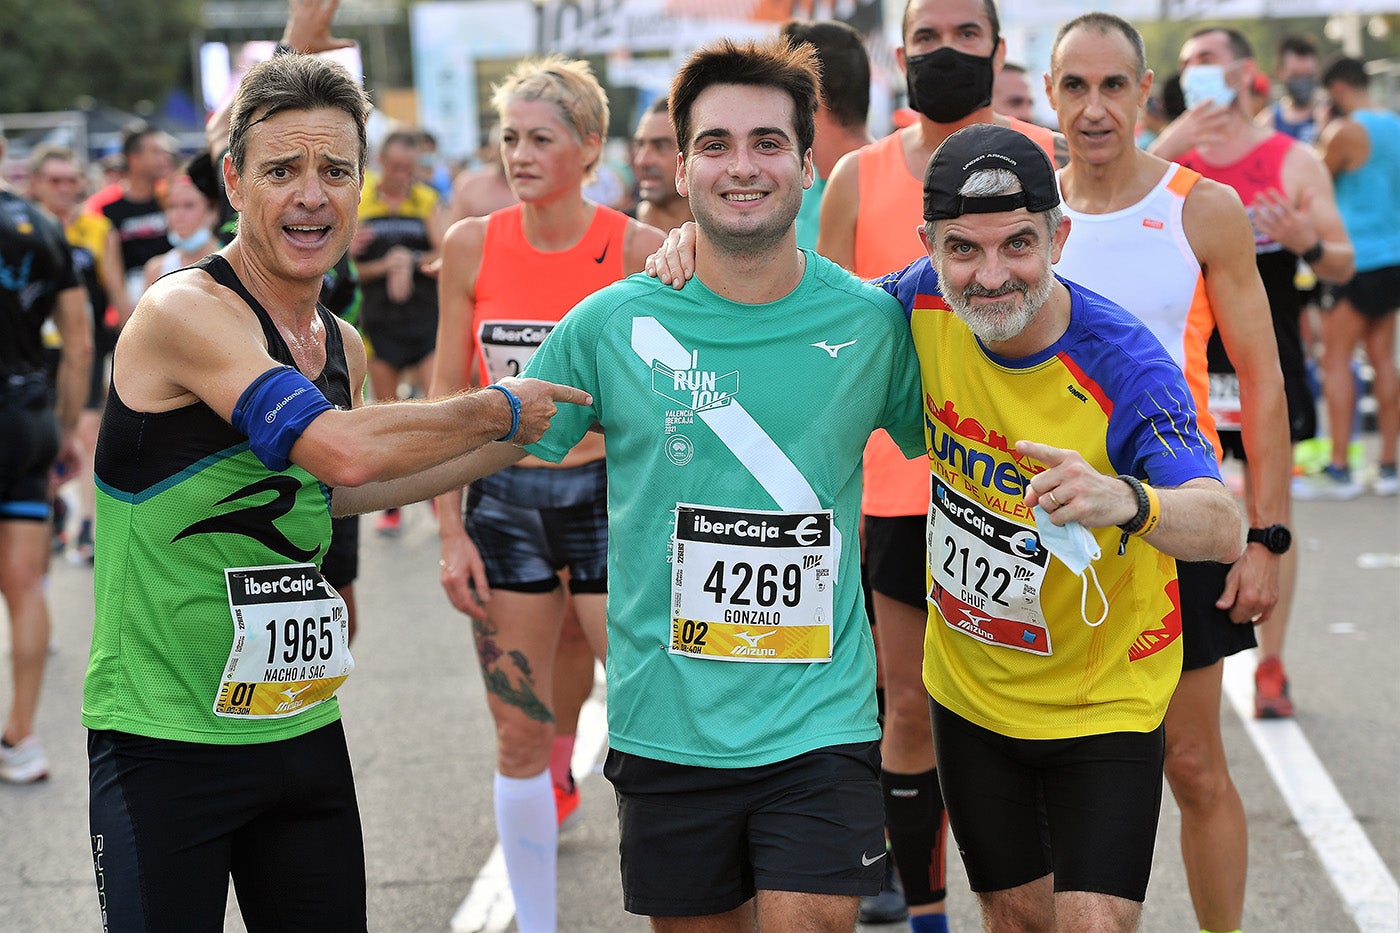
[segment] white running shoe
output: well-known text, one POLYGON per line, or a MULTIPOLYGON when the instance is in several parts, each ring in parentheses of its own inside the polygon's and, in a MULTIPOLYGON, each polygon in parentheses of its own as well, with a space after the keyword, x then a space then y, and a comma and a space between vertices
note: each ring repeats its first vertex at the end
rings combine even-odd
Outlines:
POLYGON ((1383 467, 1372 482, 1372 490, 1376 496, 1388 497, 1400 494, 1400 477, 1394 467, 1385 468, 1383 467))
POLYGON ((8 747, 0 742, 0 780, 17 784, 27 784, 47 778, 49 773, 49 764, 41 743, 35 735, 30 735, 20 741, 16 746, 8 747))
POLYGON ((1357 498, 1364 492, 1362 485, 1352 478, 1350 470, 1329 465, 1318 473, 1297 477, 1292 482, 1292 498, 1305 501, 1326 500, 1348 500, 1357 498))

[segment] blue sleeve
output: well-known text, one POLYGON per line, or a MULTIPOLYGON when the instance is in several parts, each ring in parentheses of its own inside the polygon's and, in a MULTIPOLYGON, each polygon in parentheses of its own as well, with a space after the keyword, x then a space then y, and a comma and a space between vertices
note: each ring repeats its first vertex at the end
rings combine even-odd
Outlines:
POLYGON ((1221 479, 1214 448, 1199 431, 1193 399, 1180 371, 1167 357, 1137 366, 1121 385, 1122 395, 1116 399, 1107 437, 1109 454, 1116 470, 1146 479, 1153 484, 1170 488, 1201 477, 1221 479))

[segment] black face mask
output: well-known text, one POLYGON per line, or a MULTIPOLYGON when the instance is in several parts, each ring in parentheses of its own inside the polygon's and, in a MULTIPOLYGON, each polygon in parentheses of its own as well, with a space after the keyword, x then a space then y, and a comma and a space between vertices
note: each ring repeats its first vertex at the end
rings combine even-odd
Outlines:
POLYGON ((994 79, 993 56, 977 57, 946 46, 931 52, 908 58, 906 62, 906 77, 909 105, 913 109, 937 123, 948 124, 959 122, 975 111, 990 104, 994 79))
POLYGON ((1288 96, 1299 108, 1309 106, 1313 101, 1316 90, 1316 79, 1310 76, 1302 76, 1286 79, 1285 85, 1288 96))

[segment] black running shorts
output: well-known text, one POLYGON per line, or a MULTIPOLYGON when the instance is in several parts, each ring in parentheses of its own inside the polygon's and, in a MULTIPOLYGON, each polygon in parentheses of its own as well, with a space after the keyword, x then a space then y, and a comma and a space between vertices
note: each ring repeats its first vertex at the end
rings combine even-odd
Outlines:
POLYGON ((360 515, 332 518, 332 532, 330 542, 321 564, 321 573, 326 583, 337 589, 353 584, 358 576, 359 533, 360 515))
POLYGON ((1374 320, 1380 320, 1400 307, 1400 266, 1389 266, 1356 273, 1349 283, 1335 288, 1334 293, 1338 299, 1346 299, 1364 317, 1374 320))
POLYGON ((183 933, 222 933, 230 876, 248 933, 354 933, 367 930, 365 865, 362 836, 350 764, 340 721, 292 739, 252 745, 216 745, 163 740, 110 731, 89 732, 91 838, 99 904, 106 933, 144 933, 149 930, 179 930, 183 933))
POLYGON ((0 373, 0 520, 48 521, 50 514, 49 473, 59 449, 59 437, 46 377, 41 371, 31 374, 6 377, 0 373))
POLYGON ((1230 619, 1228 610, 1218 609, 1214 604, 1223 591, 1230 565, 1213 562, 1193 562, 1177 561, 1179 592, 1182 616, 1183 670, 1187 671, 1211 666, 1225 657, 1257 646, 1253 624, 1236 624, 1230 619))
POLYGON ((852 896, 876 894, 880 889, 886 855, 878 742, 830 746, 766 766, 724 769, 680 765, 610 750, 603 771, 615 787, 619 808, 621 868, 625 910, 645 916, 704 916, 731 911, 750 900, 759 889, 852 896))
POLYGON ((916 608, 927 611, 926 516, 903 516, 889 517, 865 516, 865 561, 867 576, 872 590, 916 608))
POLYGON ((1118 732, 1070 739, 1024 740, 1002 736, 969 722, 930 699, 939 778, 948 818, 974 892, 998 891, 1021 886, 1053 873, 1055 891, 1087 891, 1112 895, 1139 902, 1144 900, 1151 868, 1162 789, 1164 734, 1162 726, 1149 733, 1118 732))

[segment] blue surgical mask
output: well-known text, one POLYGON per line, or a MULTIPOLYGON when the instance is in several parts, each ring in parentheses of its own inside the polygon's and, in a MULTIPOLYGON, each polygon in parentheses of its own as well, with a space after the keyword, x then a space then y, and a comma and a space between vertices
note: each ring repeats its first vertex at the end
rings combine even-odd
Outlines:
POLYGON ((1229 105, 1235 100, 1236 92, 1225 82, 1225 66, 1210 64, 1187 67, 1181 75, 1181 87, 1188 109, 1208 99, 1218 105, 1229 105))
POLYGON ((213 232, 207 228, 201 228, 188 237, 181 237, 172 230, 168 231, 167 238, 172 247, 181 252, 192 253, 204 247, 209 241, 213 232))
POLYGON ((1081 616, 1084 622, 1092 628, 1102 624, 1107 617, 1109 608, 1107 600, 1091 563, 1101 557, 1101 550, 1091 531, 1075 521, 1062 526, 1054 524, 1046 511, 1037 505, 1033 507, 1033 514, 1041 544, 1081 580, 1081 616), (1097 621, 1089 621, 1087 617, 1087 598, 1088 580, 1091 575, 1104 609, 1097 621))

